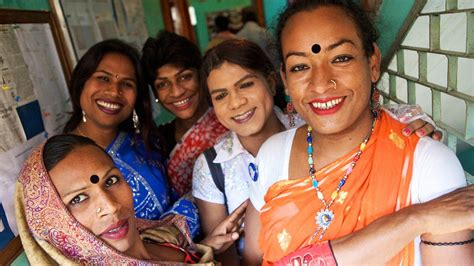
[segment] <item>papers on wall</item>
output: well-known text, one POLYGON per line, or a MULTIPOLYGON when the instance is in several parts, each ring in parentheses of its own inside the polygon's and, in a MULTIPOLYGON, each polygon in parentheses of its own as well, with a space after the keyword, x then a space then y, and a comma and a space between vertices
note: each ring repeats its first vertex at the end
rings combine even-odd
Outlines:
POLYGON ((75 49, 77 58, 80 58, 91 46, 100 41, 112 38, 119 38, 139 48, 140 48, 148 37, 148 35, 144 19, 144 12, 141 0, 61 0, 61 5, 75 49))
POLYGON ((72 109, 66 84, 51 30, 48 24, 2 24, 0 28, 0 178, 0 202, 7 219, 2 219, 3 227, 8 228, 16 235, 17 229, 15 222, 13 197, 16 179, 24 161, 35 147, 45 141, 47 137, 61 132, 68 118, 68 114, 72 109))

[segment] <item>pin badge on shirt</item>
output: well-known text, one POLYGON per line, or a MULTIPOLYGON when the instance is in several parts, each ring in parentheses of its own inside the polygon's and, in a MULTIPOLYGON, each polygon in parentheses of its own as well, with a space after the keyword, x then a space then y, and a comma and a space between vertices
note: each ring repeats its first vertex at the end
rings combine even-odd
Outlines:
POLYGON ((257 167, 254 163, 250 163, 248 167, 249 174, 253 181, 256 182, 258 179, 258 171, 257 167))

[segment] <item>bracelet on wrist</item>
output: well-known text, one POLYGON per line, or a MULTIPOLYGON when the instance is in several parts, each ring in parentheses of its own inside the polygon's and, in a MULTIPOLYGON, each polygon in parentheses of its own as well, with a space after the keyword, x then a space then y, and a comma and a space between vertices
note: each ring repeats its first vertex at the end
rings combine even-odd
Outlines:
POLYGON ((474 243, 474 238, 471 239, 463 241, 455 242, 433 242, 422 240, 421 239, 421 243, 426 244, 424 245, 439 246, 454 246, 461 245, 470 244, 474 243))

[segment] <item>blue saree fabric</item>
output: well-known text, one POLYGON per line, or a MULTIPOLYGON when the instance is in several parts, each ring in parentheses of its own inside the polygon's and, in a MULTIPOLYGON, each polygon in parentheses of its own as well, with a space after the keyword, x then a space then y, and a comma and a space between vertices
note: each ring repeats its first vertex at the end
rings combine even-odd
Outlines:
POLYGON ((178 198, 176 193, 171 190, 166 177, 165 160, 161 154, 155 151, 151 152, 146 150, 143 142, 141 141, 136 145, 134 145, 135 140, 134 135, 120 132, 115 139, 109 146, 106 151, 112 158, 116 167, 120 170, 132 190, 136 217, 144 219, 155 220, 172 213, 185 216, 193 238, 200 233, 200 223, 197 208, 191 200, 191 196, 185 196, 178 198))

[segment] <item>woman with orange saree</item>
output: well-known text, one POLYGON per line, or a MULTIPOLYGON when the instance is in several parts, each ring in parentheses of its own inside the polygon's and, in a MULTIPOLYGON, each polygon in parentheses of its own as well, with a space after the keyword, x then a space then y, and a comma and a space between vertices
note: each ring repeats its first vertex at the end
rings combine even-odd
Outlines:
POLYGON ((282 59, 281 76, 296 109, 309 125, 274 135, 262 145, 258 155, 259 177, 251 186, 251 204, 248 209, 245 224, 246 238, 244 258, 248 265, 258 262, 261 255, 265 264, 277 263, 282 258, 291 265, 321 263, 321 259, 310 255, 304 247, 323 244, 332 239, 334 256, 339 264, 380 263, 410 265, 423 263, 452 264, 473 264, 472 230, 474 226, 472 195, 472 187, 438 200, 429 201, 452 190, 466 185, 463 171, 455 155, 445 146, 432 140, 398 134, 402 125, 377 108, 372 98, 375 93, 374 86, 380 76, 380 52, 376 44, 377 33, 366 15, 351 1, 314 1, 297 1, 281 15, 277 30, 281 44, 280 50, 282 59), (445 204, 444 212, 439 206, 445 204), (261 254, 252 250, 261 250, 261 254))

